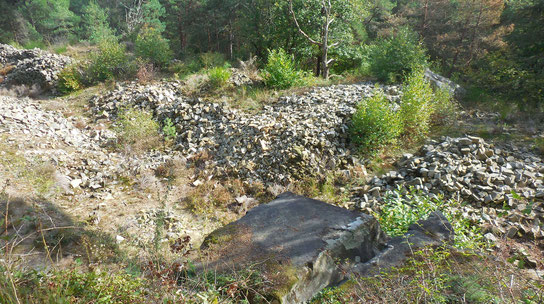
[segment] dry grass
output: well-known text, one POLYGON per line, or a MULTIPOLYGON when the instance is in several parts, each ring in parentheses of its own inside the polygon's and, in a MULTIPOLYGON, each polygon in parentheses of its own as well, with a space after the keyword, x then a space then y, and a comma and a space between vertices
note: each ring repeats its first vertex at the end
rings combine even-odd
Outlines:
POLYGON ((1 68, 0 69, 0 76, 5 76, 11 72, 15 67, 14 65, 8 65, 6 66, 5 66, 1 68))
POLYGON ((142 84, 146 84, 150 82, 155 79, 156 75, 156 72, 154 67, 153 64, 149 63, 144 63, 140 64, 136 73, 136 77, 139 83, 142 84))

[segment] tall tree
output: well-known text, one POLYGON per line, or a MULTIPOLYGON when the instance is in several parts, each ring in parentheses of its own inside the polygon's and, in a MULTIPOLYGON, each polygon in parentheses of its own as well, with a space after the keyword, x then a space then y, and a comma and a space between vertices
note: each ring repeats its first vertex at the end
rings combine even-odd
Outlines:
POLYGON ((82 30, 84 39, 87 39, 92 42, 96 43, 102 40, 107 39, 114 37, 113 30, 110 28, 108 20, 106 11, 98 5, 98 3, 94 0, 92 0, 83 8, 82 13, 82 30))
POLYGON ((353 39, 352 32, 352 23, 353 17, 360 6, 355 5, 358 1, 324 0, 316 0, 299 2, 297 8, 294 9, 293 0, 289 0, 289 12, 298 31, 308 42, 319 47, 319 60, 320 74, 325 78, 329 77, 330 66, 334 59, 329 59, 329 55, 330 49, 339 45, 341 41, 346 44, 353 39), (311 18, 305 20, 299 16, 305 14, 311 18))

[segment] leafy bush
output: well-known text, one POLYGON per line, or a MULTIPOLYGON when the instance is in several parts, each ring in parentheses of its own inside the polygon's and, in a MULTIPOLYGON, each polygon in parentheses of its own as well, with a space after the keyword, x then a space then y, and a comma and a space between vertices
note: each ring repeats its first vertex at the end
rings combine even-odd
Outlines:
POLYGON ((414 70, 419 69, 427 64, 427 60, 424 48, 418 43, 416 34, 405 28, 400 30, 397 34, 392 37, 380 40, 368 49, 369 53, 369 70, 372 75, 382 81, 397 82, 406 74, 414 70))
POLYGON ((434 95, 433 106, 434 110, 431 116, 431 122, 435 125, 449 125, 453 124, 456 120, 458 116, 458 112, 459 108, 452 95, 446 87, 442 89, 435 90, 434 95))
POLYGON ((75 91, 79 90, 83 87, 82 82, 82 75, 80 70, 78 66, 74 65, 73 66, 69 66, 62 70, 58 75, 57 90, 62 94, 68 94, 75 91))
POLYGON ((208 73, 209 81, 210 85, 214 88, 219 88, 225 86, 231 76, 231 72, 227 68, 223 67, 217 67, 210 69, 208 73))
POLYGON ((331 51, 330 56, 335 59, 331 67, 331 69, 334 73, 341 74, 345 72, 355 70, 360 67, 363 62, 363 49, 359 46, 351 46, 347 47, 343 47, 333 48, 331 51))
POLYGON ((152 114, 141 110, 133 109, 122 111, 118 116, 116 130, 120 146, 125 149, 126 152, 131 152, 136 153, 145 151, 158 146, 159 142, 158 137, 159 125, 153 118, 152 114))
POLYGON ((130 65, 128 54, 127 56, 125 46, 114 40, 103 40, 100 44, 97 52, 95 52, 90 55, 90 61, 85 73, 88 82, 92 84, 109 79, 113 79, 122 76, 126 76, 126 74, 130 69, 130 65))
POLYGON ((282 49, 269 51, 268 58, 268 62, 263 71, 263 78, 266 86, 276 89, 286 89, 295 86, 304 84, 305 78, 303 71, 297 70, 291 57, 282 49))
POLYGON ((171 119, 170 118, 166 118, 164 121, 164 125, 162 129, 163 133, 166 138, 170 140, 174 140, 177 136, 177 132, 175 127, 171 119))
POLYGON ((152 63, 158 67, 166 67, 172 58, 172 51, 170 50, 169 43, 167 39, 163 38, 159 31, 152 28, 146 27, 141 30, 136 40, 135 45, 135 51, 136 55, 152 63))
POLYGON ((403 94, 401 98, 401 105, 400 114, 404 129, 404 135, 410 138, 420 138, 428 132, 431 114, 433 113, 433 97, 434 99, 433 91, 428 81, 424 79, 423 71, 417 70, 409 75, 404 85, 403 94))
POLYGON ((372 154, 377 152, 384 147, 395 143, 402 130, 402 126, 399 114, 392 109, 389 102, 383 92, 379 91, 372 97, 364 100, 358 104, 357 109, 353 116, 350 130, 352 142, 363 152, 372 154))
POLYGON ((224 55, 220 53, 212 52, 208 52, 200 55, 199 60, 203 68, 208 69, 215 67, 217 67, 224 66, 226 62, 224 55))

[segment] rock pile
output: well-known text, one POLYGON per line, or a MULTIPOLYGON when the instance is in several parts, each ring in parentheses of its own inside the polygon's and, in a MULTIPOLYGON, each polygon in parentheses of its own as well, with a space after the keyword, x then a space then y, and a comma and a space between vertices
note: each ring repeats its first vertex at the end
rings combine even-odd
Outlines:
MULTIPOLYGON (((248 114, 232 109, 225 103, 206 102, 198 98, 187 98, 181 95, 176 84, 160 84, 143 87, 133 83, 121 86, 106 95, 94 97, 91 103, 94 111, 105 117, 113 115, 123 107, 134 106, 152 111, 157 119, 162 122, 167 116, 175 123, 178 134, 176 148, 188 156, 194 155, 202 151, 207 151, 213 158, 207 165, 215 170, 217 175, 233 175, 241 178, 282 183, 288 183, 303 176, 321 174, 331 169, 344 168, 359 161, 348 150, 348 124, 357 104, 362 98, 371 96, 375 88, 371 83, 316 88, 302 95, 281 97, 275 104, 265 106, 259 114, 248 114)), ((384 89, 391 101, 399 101, 400 88, 387 85, 384 89)))
POLYGON ((61 166, 58 173, 69 187, 68 191, 83 188, 87 189, 91 192, 106 190, 108 183, 115 183, 118 176, 132 176, 148 170, 153 170, 162 164, 180 158, 179 153, 162 154, 158 152, 151 152, 138 156, 126 156, 119 153, 106 150, 103 146, 115 139, 117 135, 111 131, 90 128, 73 119, 63 117, 60 113, 52 111, 45 111, 39 103, 28 98, 16 98, 8 96, 0 96, 0 136, 6 136, 7 141, 14 146, 18 146, 20 150, 25 152, 24 156, 30 159, 37 157, 61 166), (25 145, 24 149, 21 145, 25 145))
POLYGON ((543 225, 544 221, 544 163, 542 159, 528 152, 524 152, 514 146, 504 149, 488 144, 481 138, 468 136, 461 138, 445 138, 441 141, 432 140, 422 147, 417 155, 406 154, 396 163, 396 169, 380 177, 374 177, 367 186, 360 189, 359 202, 362 208, 372 207, 381 203, 386 192, 395 189, 412 187, 425 193, 442 196, 447 199, 457 199, 472 204, 463 210, 467 217, 498 234, 512 237, 518 234, 539 238, 544 237, 543 225))
POLYGON ((44 89, 50 89, 54 90, 58 77, 58 73, 65 67, 73 61, 70 57, 48 53, 38 49, 26 50, 17 49, 8 45, 0 44, 0 64, 7 66, 14 66, 4 76, 2 85, 37 85, 44 89))

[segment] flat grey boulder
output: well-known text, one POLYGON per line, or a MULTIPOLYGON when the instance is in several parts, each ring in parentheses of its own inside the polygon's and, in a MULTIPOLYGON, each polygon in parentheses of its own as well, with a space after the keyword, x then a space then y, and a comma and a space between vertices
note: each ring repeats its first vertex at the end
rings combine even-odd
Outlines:
POLYGON ((453 242, 454 238, 454 230, 451 224, 441 212, 432 212, 427 219, 419 221, 409 227, 408 231, 405 235, 392 238, 387 244, 387 248, 367 262, 357 264, 351 270, 352 272, 362 276, 371 276, 401 265, 416 251, 427 246, 436 247, 453 242))
POLYGON ((351 211, 287 192, 277 197, 274 201, 254 208, 239 220, 217 230, 207 236, 201 247, 206 260, 201 266, 210 271, 226 272, 257 265, 258 272, 268 284, 265 290, 265 295, 271 302, 282 303, 302 303, 310 299, 323 288, 340 282, 346 278, 347 270, 356 263, 368 261, 374 257, 384 248, 387 237, 381 230, 378 222, 374 217, 357 212, 351 211))

